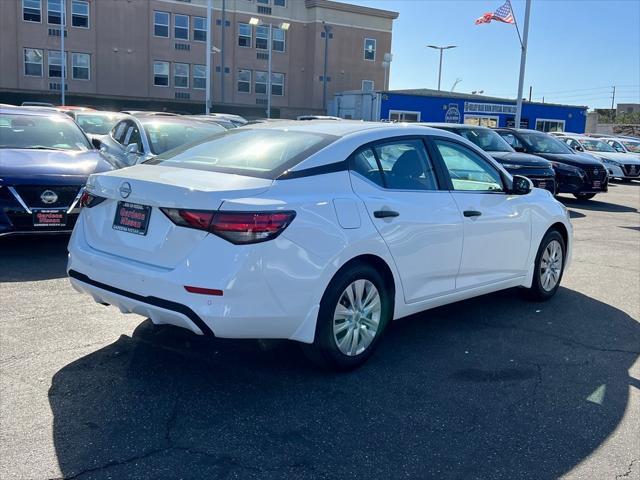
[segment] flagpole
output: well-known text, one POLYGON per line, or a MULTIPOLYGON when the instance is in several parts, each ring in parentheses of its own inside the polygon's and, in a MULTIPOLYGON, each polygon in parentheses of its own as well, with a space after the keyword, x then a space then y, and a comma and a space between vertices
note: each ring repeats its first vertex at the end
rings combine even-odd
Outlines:
POLYGON ((526 4, 524 25, 522 42, 521 47, 521 55, 520 70, 518 90, 517 104, 515 120, 515 128, 520 128, 522 112, 522 101, 526 60, 529 24, 531 4, 531 0, 526 0, 526 4))

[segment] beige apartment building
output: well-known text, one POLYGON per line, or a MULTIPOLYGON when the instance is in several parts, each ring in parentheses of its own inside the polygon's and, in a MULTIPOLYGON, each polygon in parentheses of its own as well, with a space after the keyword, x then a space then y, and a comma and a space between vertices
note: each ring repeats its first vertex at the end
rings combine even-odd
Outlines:
MULTIPOLYGON (((64 1, 66 12, 65 58, 66 62, 66 103, 116 109, 163 109, 181 112, 204 113, 206 68, 207 0, 0 0, 0 102, 15 103, 27 100, 59 103, 61 94, 61 21, 64 1)), ((264 116, 267 100, 268 42, 270 24, 272 29, 272 116, 291 117, 301 114, 322 113, 335 91, 387 89, 384 55, 391 51, 392 25, 398 13, 326 0, 213 0, 211 80, 213 110, 238 113, 250 116, 264 116), (260 20, 258 25, 249 23, 252 18, 260 20)))

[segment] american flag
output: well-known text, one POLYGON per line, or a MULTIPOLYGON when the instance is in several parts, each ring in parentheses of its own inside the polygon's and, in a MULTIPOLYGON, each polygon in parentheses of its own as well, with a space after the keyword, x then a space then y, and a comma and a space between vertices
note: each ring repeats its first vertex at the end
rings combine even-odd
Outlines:
POLYGON ((475 21, 476 25, 484 23, 489 23, 493 20, 511 24, 515 23, 513 12, 511 5, 510 0, 506 0, 506 2, 493 13, 486 13, 475 21))

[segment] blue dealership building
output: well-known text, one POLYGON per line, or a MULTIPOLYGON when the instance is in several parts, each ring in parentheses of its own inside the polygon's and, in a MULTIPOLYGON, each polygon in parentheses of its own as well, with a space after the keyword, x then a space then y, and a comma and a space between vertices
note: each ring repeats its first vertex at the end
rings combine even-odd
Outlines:
MULTIPOLYGON (((494 127, 515 127, 516 100, 481 95, 439 91, 428 89, 412 89, 414 90, 367 91, 351 91, 336 94, 328 106, 328 114, 345 118, 379 121, 461 123, 494 127)), ((548 132, 553 131, 561 131, 584 133, 587 119, 587 107, 524 101, 522 110, 521 127, 548 132)))

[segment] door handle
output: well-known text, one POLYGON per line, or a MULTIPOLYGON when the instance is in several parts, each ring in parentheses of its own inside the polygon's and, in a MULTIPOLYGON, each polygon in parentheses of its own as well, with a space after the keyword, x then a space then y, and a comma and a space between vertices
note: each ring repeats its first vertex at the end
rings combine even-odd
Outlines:
POLYGON ((377 218, 386 218, 395 217, 399 216, 399 213, 395 211, 389 210, 377 210, 379 211, 374 211, 374 217, 377 218))
POLYGON ((467 210, 463 212, 463 215, 466 217, 477 217, 482 215, 483 214, 479 211, 471 210, 467 210))

